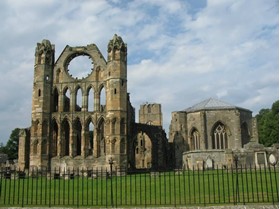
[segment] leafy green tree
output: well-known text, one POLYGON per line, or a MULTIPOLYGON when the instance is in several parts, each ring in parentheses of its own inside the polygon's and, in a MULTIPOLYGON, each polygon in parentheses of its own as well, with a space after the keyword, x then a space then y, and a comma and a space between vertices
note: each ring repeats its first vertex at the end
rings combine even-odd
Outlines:
POLYGON ((0 153, 6 153, 6 148, 2 142, 0 144, 0 153))
POLYGON ((20 129, 18 128, 17 128, 13 130, 10 136, 9 140, 8 140, 4 150, 5 152, 8 156, 9 160, 13 160, 18 158, 18 149, 19 137, 19 133, 20 129))
POLYGON ((256 117, 257 117, 258 127, 259 141, 260 143, 265 145, 266 146, 270 146, 275 143, 279 143, 279 100, 277 100, 277 101, 273 103, 271 109, 261 109, 259 113, 256 117))

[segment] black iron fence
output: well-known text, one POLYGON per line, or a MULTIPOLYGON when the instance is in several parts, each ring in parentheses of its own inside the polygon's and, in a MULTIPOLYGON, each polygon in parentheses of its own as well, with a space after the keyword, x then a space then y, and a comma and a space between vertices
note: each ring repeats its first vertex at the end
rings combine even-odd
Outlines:
POLYGON ((0 206, 19 206, 23 207, 30 206, 59 207, 63 206, 78 207, 135 207, 174 206, 236 204, 264 203, 279 204, 279 194, 278 190, 279 178, 279 172, 278 167, 273 166, 263 167, 226 167, 222 169, 206 170, 177 170, 165 172, 145 172, 137 173, 121 171, 117 171, 88 169, 43 171, 45 170, 20 171, 2 170, 0 178, 0 206))

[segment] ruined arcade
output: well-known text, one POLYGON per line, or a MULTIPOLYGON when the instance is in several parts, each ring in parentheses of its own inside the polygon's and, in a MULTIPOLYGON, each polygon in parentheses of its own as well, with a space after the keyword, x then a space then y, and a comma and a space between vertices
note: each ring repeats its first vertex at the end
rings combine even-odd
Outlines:
POLYGON ((18 158, 19 169, 34 168, 60 169, 91 168, 108 168, 108 162, 110 158, 114 163, 114 169, 124 169, 128 167, 135 167, 135 158, 132 153, 132 159, 128 159, 128 152, 134 153, 135 148, 133 143, 131 126, 135 123, 134 109, 131 105, 127 91, 127 47, 120 36, 115 35, 109 42, 107 49, 107 61, 103 56, 95 44, 84 46, 72 47, 67 45, 56 61, 54 60, 55 54, 55 46, 47 40, 38 43, 35 52, 34 78, 32 100, 32 117, 30 129, 25 129, 21 130, 19 146, 19 160, 18 158), (68 68, 70 62, 78 56, 87 56, 92 62, 92 69, 86 78, 73 78, 68 68), (79 92, 81 95, 81 104, 79 104, 78 97, 79 92), (93 106, 91 110, 89 106, 93 106))

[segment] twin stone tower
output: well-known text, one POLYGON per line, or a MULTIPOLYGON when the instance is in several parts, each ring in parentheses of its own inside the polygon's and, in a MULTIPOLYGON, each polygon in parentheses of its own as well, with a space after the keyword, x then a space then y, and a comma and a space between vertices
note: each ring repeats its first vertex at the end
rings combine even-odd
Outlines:
MULTIPOLYGON (((127 47, 120 36, 114 35, 113 39, 109 41, 107 49, 107 61, 94 43, 86 46, 71 47, 67 45, 55 62, 55 48, 47 39, 37 44, 35 55, 34 76, 32 100, 32 120, 31 129, 21 129, 19 147, 19 169, 34 168, 45 169, 108 168, 109 159, 113 164, 115 169, 123 169, 136 166, 137 157, 134 152, 137 143, 137 138, 153 138, 158 132, 156 146, 144 148, 149 150, 150 154, 142 152, 140 167, 166 167, 166 159, 159 159, 157 150, 158 146, 167 146, 166 136, 162 128, 160 105, 156 104, 150 106, 146 105, 141 106, 142 110, 141 119, 145 120, 142 125, 135 123, 135 112, 129 100, 129 95, 127 91, 127 47), (73 78, 68 68, 70 62, 77 56, 86 56, 93 62, 91 71, 86 78, 73 78), (143 132, 149 132, 149 129, 155 129, 150 137, 143 132), (153 151, 154 163, 151 157, 153 151), (77 99, 81 95, 80 103, 77 99)), ((138 144, 144 146, 144 140, 138 144)))

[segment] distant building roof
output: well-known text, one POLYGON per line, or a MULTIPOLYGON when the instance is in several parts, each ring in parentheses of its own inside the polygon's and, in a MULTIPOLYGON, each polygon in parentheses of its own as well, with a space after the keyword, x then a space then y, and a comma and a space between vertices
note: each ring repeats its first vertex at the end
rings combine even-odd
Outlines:
POLYGON ((250 110, 242 108, 235 106, 223 101, 213 98, 209 98, 197 104, 193 105, 193 106, 183 110, 183 111, 188 112, 194 112, 202 110, 210 110, 227 109, 242 109, 247 111, 251 111, 250 110))

